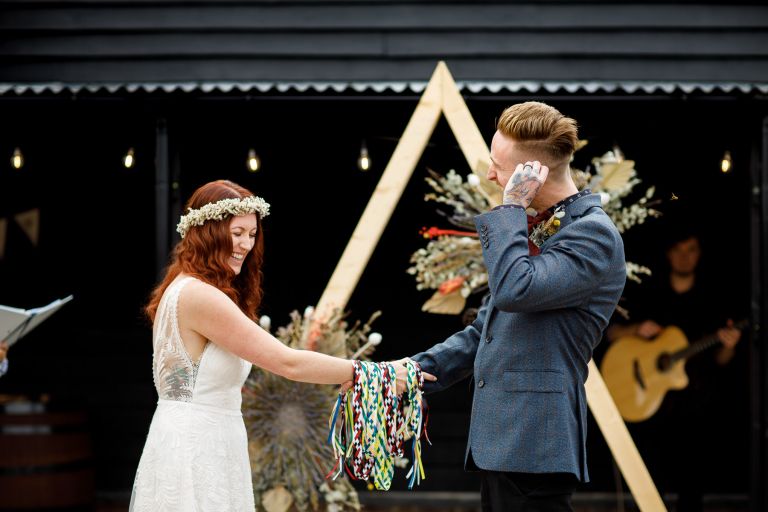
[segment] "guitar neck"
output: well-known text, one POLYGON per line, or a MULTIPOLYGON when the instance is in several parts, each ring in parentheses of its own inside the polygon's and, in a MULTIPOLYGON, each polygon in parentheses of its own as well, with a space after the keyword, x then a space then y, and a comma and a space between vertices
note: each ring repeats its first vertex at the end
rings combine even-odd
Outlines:
MULTIPOLYGON (((673 361, 685 360, 707 349, 720 343, 720 340, 715 332, 691 344, 684 349, 682 349, 670 355, 671 360, 673 361)), ((734 328, 741 330, 749 323, 745 320, 743 320, 734 325, 734 328)))
POLYGON ((685 360, 721 342, 717 336, 718 335, 711 335, 709 336, 689 345, 685 348, 674 353, 670 356, 673 361, 685 360))

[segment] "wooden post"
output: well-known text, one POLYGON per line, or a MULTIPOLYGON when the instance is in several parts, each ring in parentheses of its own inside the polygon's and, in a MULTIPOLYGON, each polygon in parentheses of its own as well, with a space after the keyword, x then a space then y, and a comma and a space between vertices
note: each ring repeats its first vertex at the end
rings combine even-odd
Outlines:
POLYGON ((595 363, 592 359, 589 364, 589 375, 585 385, 589 407, 598 424, 618 466, 628 485, 633 496, 641 511, 661 511, 666 510, 663 502, 620 414, 595 363))
POLYGON ((156 272, 158 281, 162 279, 164 270, 168 263, 169 251, 170 216, 169 197, 169 165, 168 136, 166 120, 161 118, 157 120, 156 129, 155 168, 155 218, 156 272))
POLYGON ((768 488, 765 484, 768 473, 768 404, 768 349, 766 345, 768 341, 768 293, 768 273, 765 269, 766 256, 768 252, 768 116, 762 119, 761 137, 753 143, 750 174, 752 195, 750 221, 751 270, 752 280, 751 292, 750 333, 748 340, 751 397, 750 401, 751 419, 750 510, 768 510, 768 488))

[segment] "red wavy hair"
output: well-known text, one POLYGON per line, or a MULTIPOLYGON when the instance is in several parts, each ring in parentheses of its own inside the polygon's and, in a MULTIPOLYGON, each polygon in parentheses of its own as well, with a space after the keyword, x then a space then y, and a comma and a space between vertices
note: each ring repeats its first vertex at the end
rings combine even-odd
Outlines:
MULTIPOLYGON (((233 252, 232 238, 229 229, 232 216, 226 217, 222 221, 210 220, 199 226, 192 226, 184 237, 174 248, 171 262, 161 283, 155 288, 145 309, 145 313, 153 323, 163 293, 174 279, 181 273, 193 276, 219 289, 232 299, 248 317, 256 321, 258 311, 263 295, 262 289, 263 239, 262 221, 257 212, 257 227, 255 244, 244 260, 240 274, 236 275, 227 262, 233 252)), ((241 198, 254 195, 252 192, 232 182, 225 180, 218 180, 204 185, 197 189, 189 199, 184 210, 199 208, 206 204, 229 198, 241 198)))

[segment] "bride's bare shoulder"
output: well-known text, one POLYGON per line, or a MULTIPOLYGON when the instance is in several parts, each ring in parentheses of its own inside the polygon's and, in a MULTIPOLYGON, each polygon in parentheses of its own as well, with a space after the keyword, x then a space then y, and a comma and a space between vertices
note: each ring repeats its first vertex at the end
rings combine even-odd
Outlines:
POLYGON ((224 305, 231 302, 228 296, 216 287, 197 278, 192 278, 185 286, 180 296, 180 306, 195 310, 202 307, 209 310, 211 306, 219 305, 224 305))

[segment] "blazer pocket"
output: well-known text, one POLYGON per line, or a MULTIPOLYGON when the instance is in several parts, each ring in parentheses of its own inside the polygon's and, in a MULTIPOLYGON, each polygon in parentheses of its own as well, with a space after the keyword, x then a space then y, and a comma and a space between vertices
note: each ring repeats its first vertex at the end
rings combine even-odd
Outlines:
POLYGON ((559 393, 564 392, 564 376, 562 372, 558 370, 505 370, 503 377, 503 390, 509 392, 559 393))

